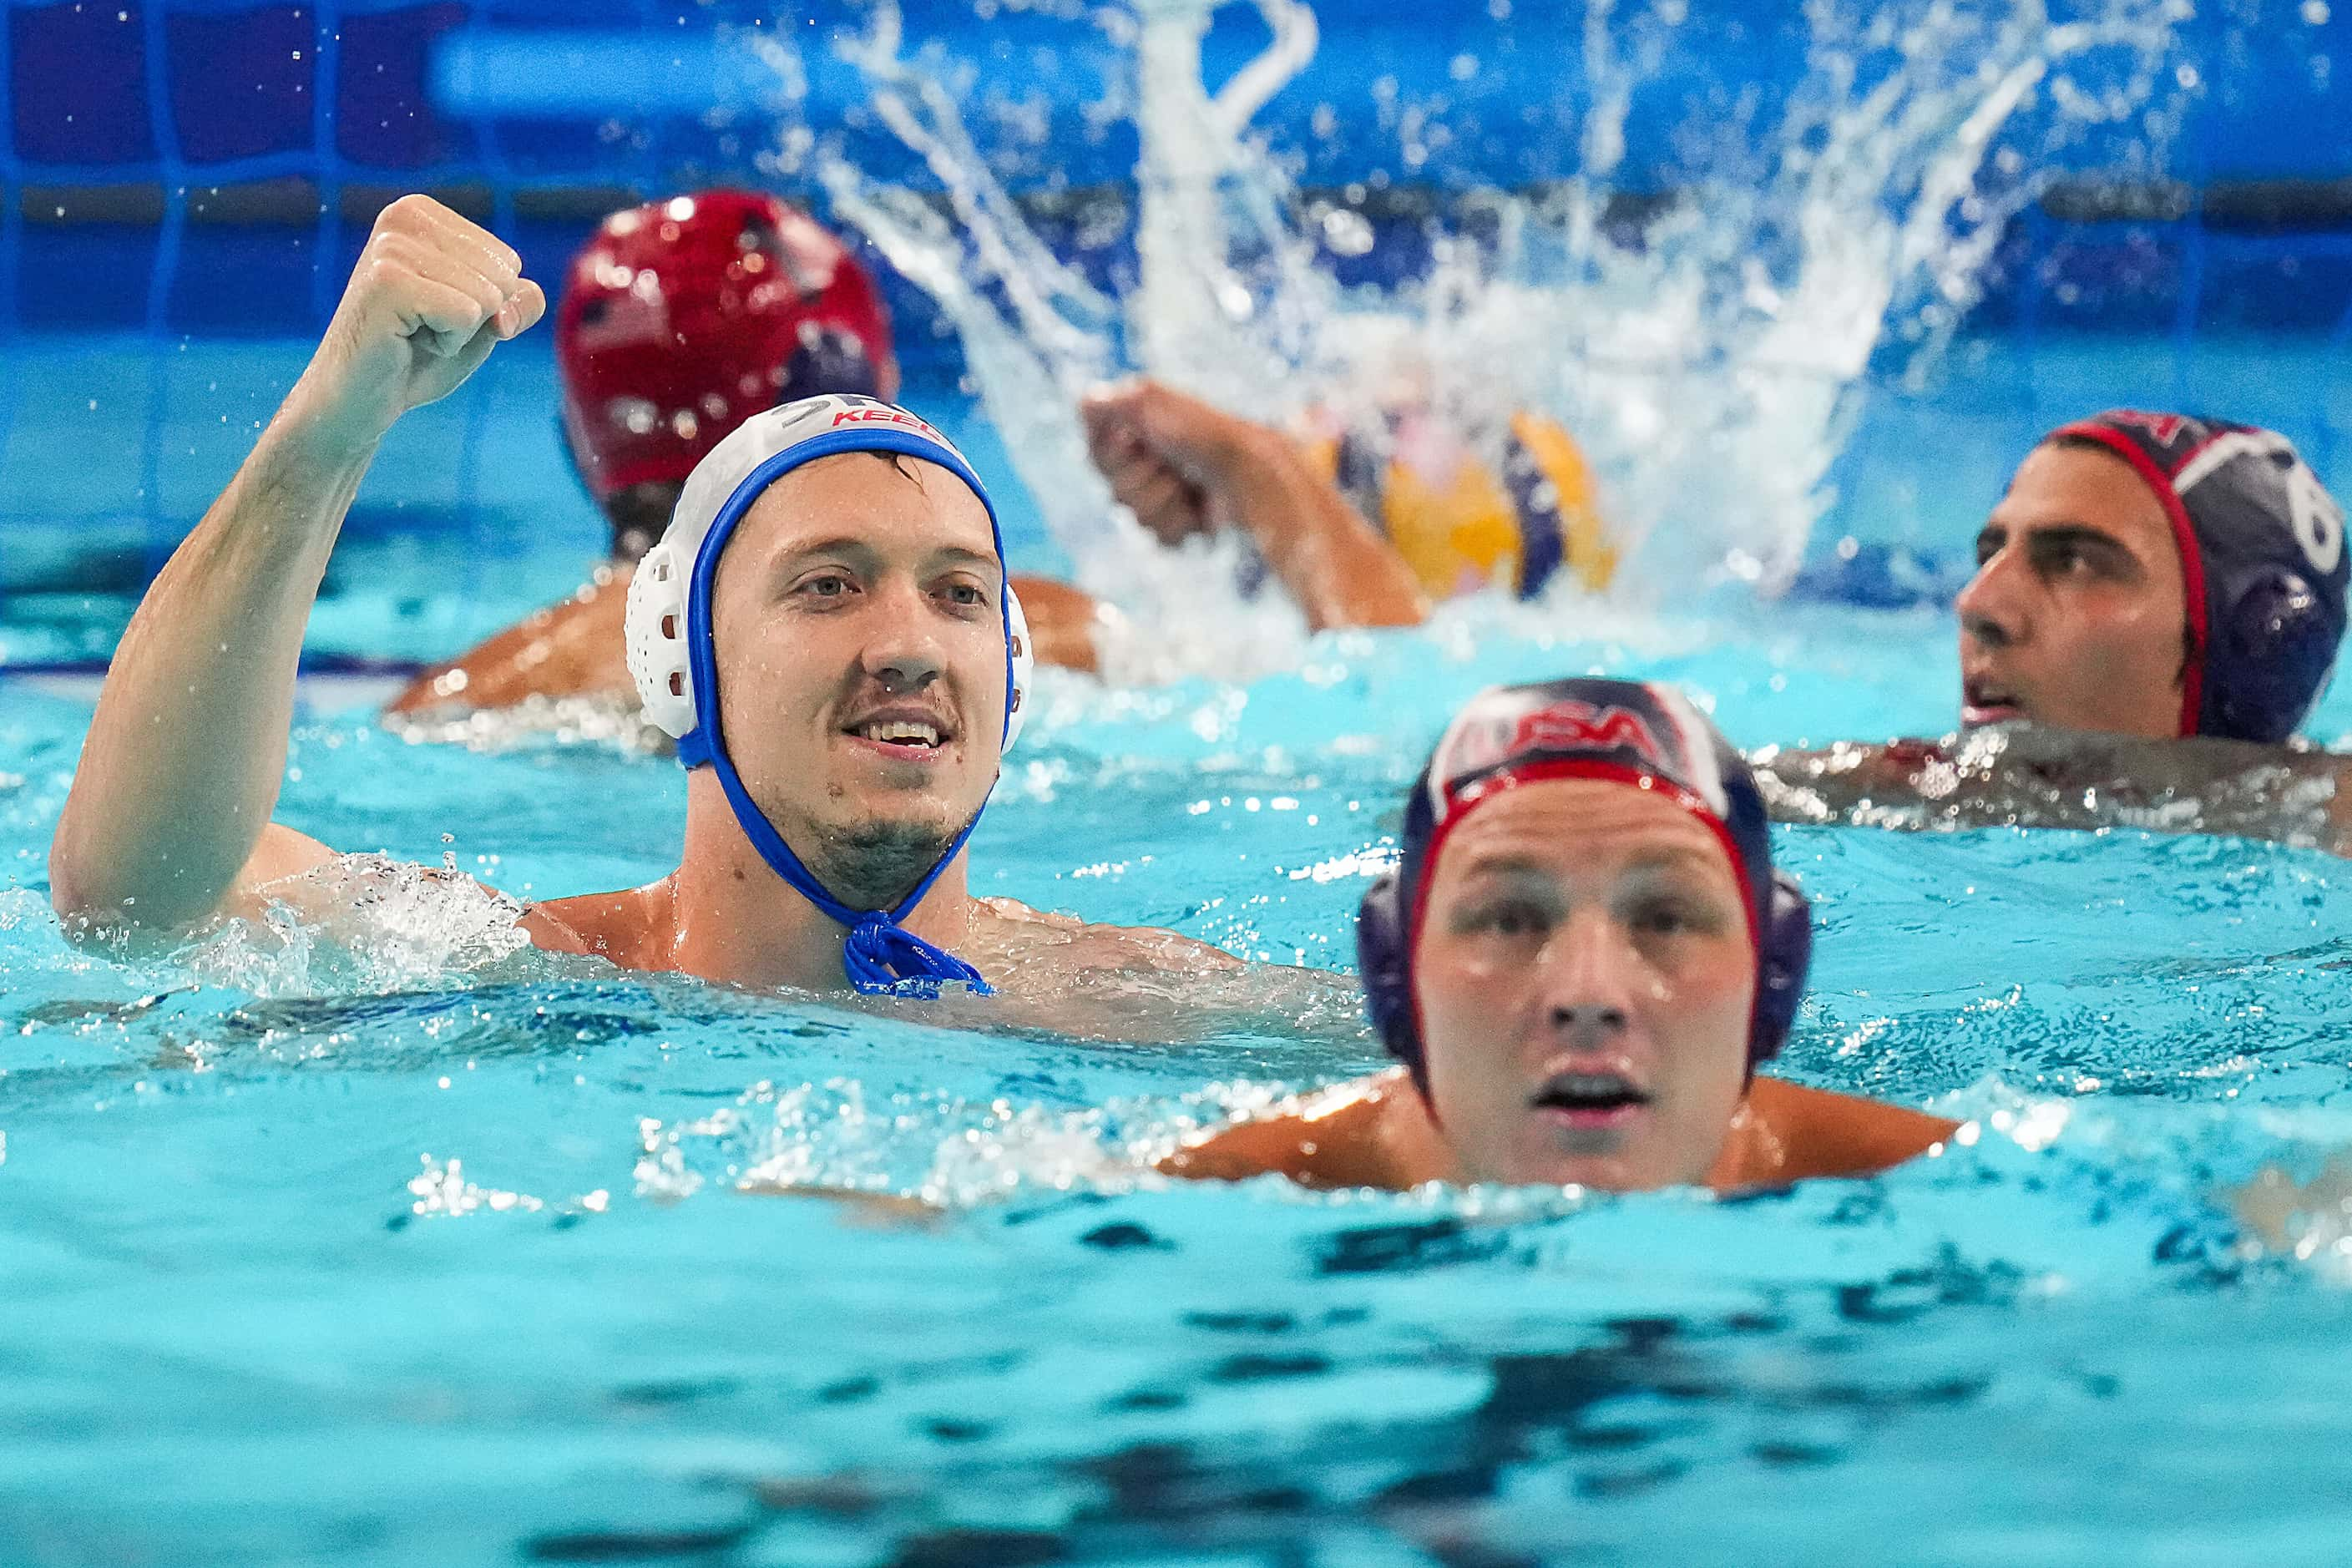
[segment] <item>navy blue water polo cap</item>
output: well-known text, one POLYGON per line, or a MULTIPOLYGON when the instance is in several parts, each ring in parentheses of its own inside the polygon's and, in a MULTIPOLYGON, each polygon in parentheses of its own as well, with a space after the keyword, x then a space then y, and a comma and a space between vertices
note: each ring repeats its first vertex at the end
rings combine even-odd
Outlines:
POLYGON ((1448 834, 1480 804, 1518 785, 1565 778, 1608 780, 1659 793, 1709 825, 1724 846, 1744 896, 1759 972, 1748 1040, 1749 1070, 1780 1052, 1801 996, 1811 957, 1811 920, 1808 901, 1793 879, 1774 870, 1764 802, 1745 760, 1684 696, 1665 686, 1591 677, 1489 689, 1472 699, 1446 729, 1408 799, 1399 867, 1376 883, 1362 900, 1357 931, 1360 971, 1374 1027, 1426 1093, 1424 1050, 1412 972, 1432 874, 1448 834))
POLYGON ((2090 443, 2113 452, 2129 463, 2156 497, 2170 521, 2187 586, 2187 653, 2179 734, 2275 743, 2290 736, 2319 699, 2332 672, 2347 624, 2347 568, 2342 510, 2285 437, 2268 429, 2177 415, 2114 409, 2059 428, 2047 440, 2090 443))

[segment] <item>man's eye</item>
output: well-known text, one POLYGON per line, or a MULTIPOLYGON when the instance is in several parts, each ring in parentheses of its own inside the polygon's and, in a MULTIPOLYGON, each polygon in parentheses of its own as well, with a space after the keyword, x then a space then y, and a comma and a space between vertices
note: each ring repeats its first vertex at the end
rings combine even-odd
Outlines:
POLYGON ((979 587, 967 584, 960 584, 950 586, 949 593, 951 601, 960 606, 981 607, 987 603, 986 595, 979 587))
POLYGON ((2096 549, 2078 543, 2068 542, 2050 545, 2042 554, 2043 571, 2053 577, 2102 574, 2107 569, 2106 556, 2096 549))
POLYGON ((1687 910, 1675 904, 1660 904, 1647 907, 1637 913, 1635 922, 1637 929, 1648 934, 1669 936, 1682 934, 1693 929, 1694 923, 1687 910))
POLYGON ((1726 916, 1711 903, 1683 897, 1652 900, 1634 908, 1632 924, 1639 934, 1664 938, 1712 934, 1725 928, 1726 916))
POLYGON ((1463 923, 1466 931, 1507 938, 1517 938, 1540 935, 1548 927, 1546 912, 1533 904, 1522 901, 1503 901, 1473 908, 1463 923))
POLYGON ((849 591, 850 584, 846 577, 837 574, 826 574, 805 580, 801 585, 802 591, 821 598, 838 598, 849 591))

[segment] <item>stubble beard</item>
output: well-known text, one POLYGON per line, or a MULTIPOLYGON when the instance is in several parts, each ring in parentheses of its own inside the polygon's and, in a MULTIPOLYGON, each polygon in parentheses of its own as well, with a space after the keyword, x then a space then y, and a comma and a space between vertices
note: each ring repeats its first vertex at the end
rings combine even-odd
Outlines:
POLYGON ((843 904, 856 910, 888 910, 908 895, 953 844, 961 826, 937 820, 876 818, 838 826, 811 825, 808 868, 843 904))

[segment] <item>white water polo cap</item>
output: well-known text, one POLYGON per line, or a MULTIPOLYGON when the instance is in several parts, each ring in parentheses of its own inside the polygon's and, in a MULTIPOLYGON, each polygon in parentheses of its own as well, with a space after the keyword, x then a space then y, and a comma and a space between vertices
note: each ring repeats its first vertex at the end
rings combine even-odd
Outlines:
MULTIPOLYGON (((976 969, 903 929, 902 923, 970 837, 978 812, 906 898, 889 910, 854 910, 842 903, 811 874, 751 799, 734 767, 722 731, 709 604, 719 560, 740 519, 771 485, 797 468, 830 456, 863 452, 913 457, 945 468, 970 488, 987 511, 999 565, 1004 559, 1001 526, 986 489, 963 456, 927 422, 906 409, 861 395, 829 395, 804 399, 757 415, 726 437, 688 475, 667 531, 634 570, 626 604, 625 637, 629 667, 648 720, 675 738, 684 766, 711 766, 748 840, 776 874, 852 933, 844 956, 848 978, 861 991, 935 994, 940 982, 953 980, 987 991, 976 969)), ((1009 751, 1022 728, 1034 665, 1025 619, 1008 581, 1000 601, 1005 631, 1006 707, 1001 750, 1009 751)))

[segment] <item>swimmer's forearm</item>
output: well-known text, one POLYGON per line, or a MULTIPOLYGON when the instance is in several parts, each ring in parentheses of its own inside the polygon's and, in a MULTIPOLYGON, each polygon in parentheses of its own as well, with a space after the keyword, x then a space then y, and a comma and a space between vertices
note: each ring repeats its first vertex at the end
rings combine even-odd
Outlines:
MULTIPOLYGON (((1835 766, 1837 760, 1830 752, 1790 750, 1774 746, 1748 755, 1771 820, 1783 823, 1817 824, 1840 818, 1870 796, 1870 790, 1857 768, 1835 766)), ((1916 790, 1903 792, 1905 801, 1916 799, 1916 790)))
POLYGON ((635 702, 635 687, 625 660, 625 620, 628 572, 605 572, 564 602, 540 611, 422 676, 385 708, 387 715, 493 710, 515 707, 535 697, 556 700, 579 697, 635 702))
POLYGON ((1953 828, 2000 826, 2084 830, 2121 827, 2149 832, 2226 835, 2352 853, 2352 816, 2335 756, 2212 739, 2152 740, 2021 727, 1874 745, 1843 742, 1812 753, 1768 748, 1750 758, 1773 821, 1953 828))
POLYGON ((1234 495, 1235 521, 1251 533, 1272 572, 1282 581, 1315 631, 1353 626, 1418 626, 1427 619, 1428 605, 1401 555, 1353 510, 1339 490, 1307 468, 1287 438, 1269 430, 1259 460, 1250 466, 1251 480, 1234 495))
POLYGON ((373 455, 374 442, 352 440, 289 405, 152 585, 117 649, 55 837, 51 864, 52 900, 60 913, 110 925, 180 927, 213 913, 230 892, 271 817, 284 771, 297 669, 306 623, 344 516, 373 455))

